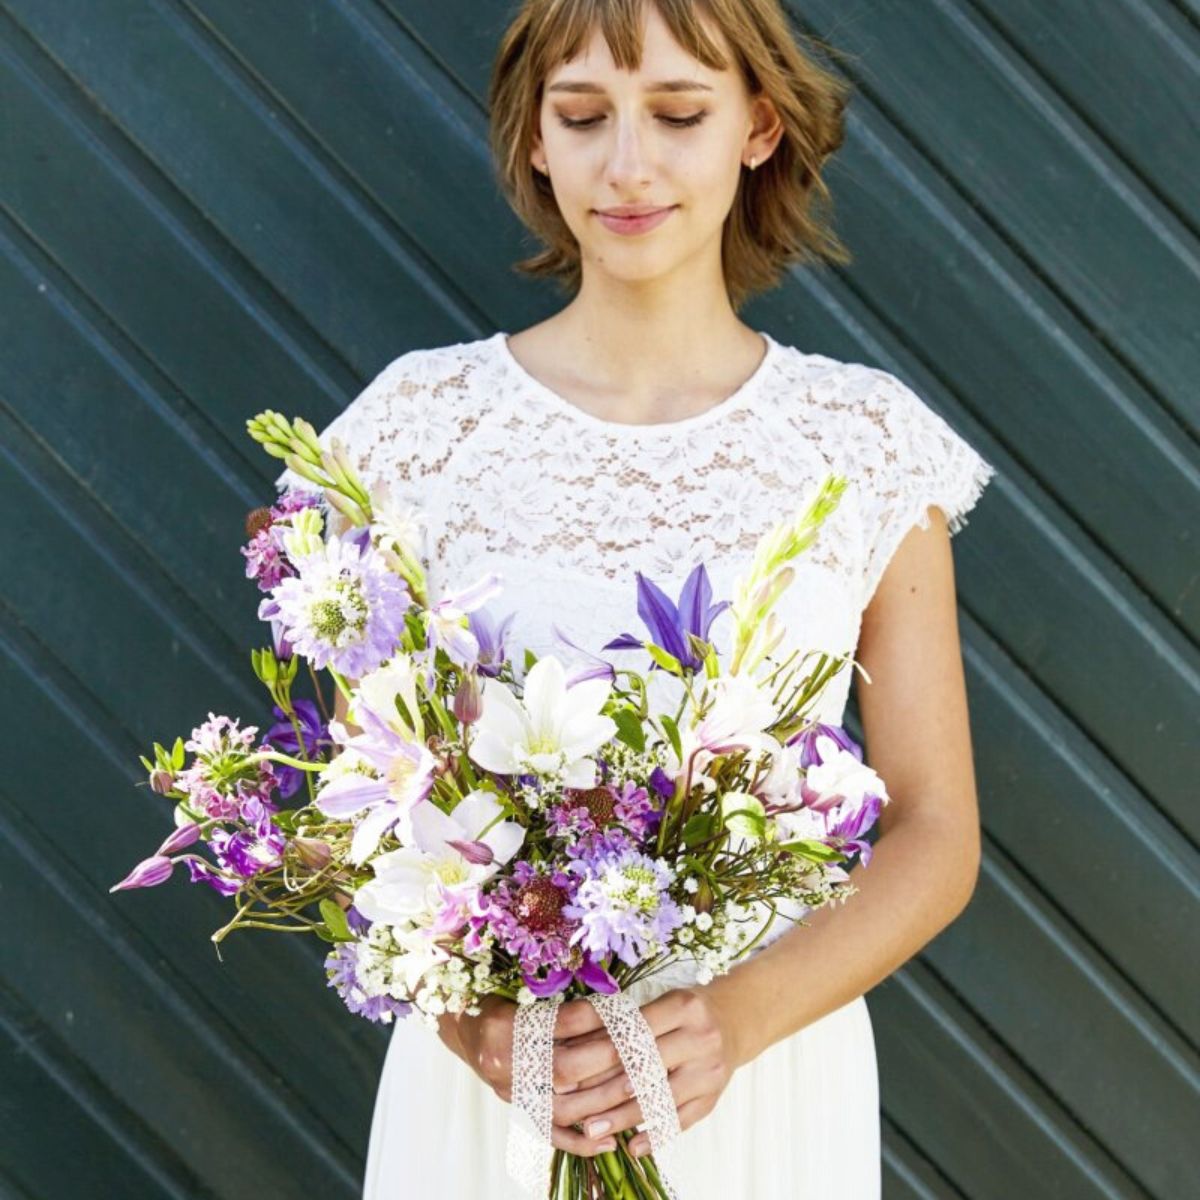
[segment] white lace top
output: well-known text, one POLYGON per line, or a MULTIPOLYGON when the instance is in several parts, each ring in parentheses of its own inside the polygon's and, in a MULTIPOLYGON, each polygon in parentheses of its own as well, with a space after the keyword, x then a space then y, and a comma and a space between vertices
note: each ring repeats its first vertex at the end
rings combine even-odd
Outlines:
MULTIPOLYGON (((323 446, 340 437, 366 485, 387 479, 395 499, 420 507, 426 523, 422 554, 432 600, 496 570, 506 586, 487 609, 498 620, 515 611, 505 652, 519 664, 525 647, 575 663, 582 657, 553 636, 555 623, 576 644, 620 666, 649 667, 644 651, 600 649, 622 632, 649 637, 637 614, 636 568, 675 598, 696 561, 704 561, 716 601, 733 597, 733 580, 746 568, 759 535, 804 507, 827 472, 845 473, 850 483, 814 545, 797 560, 795 580, 775 608, 793 646, 851 654, 857 645, 862 613, 895 549, 912 525, 928 526, 927 505, 941 507, 954 534, 994 472, 991 465, 899 379, 883 370, 785 346, 763 331, 767 354, 736 393, 698 415, 668 423, 632 424, 594 417, 536 380, 516 361, 502 330, 487 338, 404 353, 389 363, 319 436, 323 446)), ((839 725, 852 679, 847 668, 830 683, 817 716, 839 725)), ((730 616, 722 612, 709 631, 720 653, 728 646, 730 616)), ((312 486, 286 470, 276 483, 312 486)))

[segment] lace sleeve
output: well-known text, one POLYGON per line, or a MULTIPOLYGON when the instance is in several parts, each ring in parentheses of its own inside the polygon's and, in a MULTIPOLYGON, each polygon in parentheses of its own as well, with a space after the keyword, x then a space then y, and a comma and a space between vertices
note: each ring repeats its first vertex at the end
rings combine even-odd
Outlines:
POLYGON ((868 605, 886 568, 902 540, 913 527, 929 528, 928 506, 936 506, 945 513, 951 536, 960 530, 995 469, 935 411, 894 375, 876 368, 863 368, 862 385, 866 388, 868 416, 881 435, 875 463, 863 472, 865 559, 862 608, 868 605))

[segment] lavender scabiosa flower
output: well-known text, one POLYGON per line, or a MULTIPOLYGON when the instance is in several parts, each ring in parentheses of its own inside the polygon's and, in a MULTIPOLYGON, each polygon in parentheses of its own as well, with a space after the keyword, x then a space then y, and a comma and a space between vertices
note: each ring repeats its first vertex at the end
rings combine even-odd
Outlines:
POLYGON ((247 802, 258 801, 271 811, 277 810, 270 797, 278 782, 273 764, 268 761, 252 761, 257 727, 239 728, 238 720, 209 712, 209 720, 194 728, 185 748, 195 753, 195 758, 189 766, 175 775, 176 787, 186 794, 191 805, 209 817, 224 820, 238 818, 247 802))
POLYGON ((358 678, 376 669, 395 652, 404 628, 404 616, 412 601, 404 582, 386 568, 378 553, 367 544, 361 545, 349 536, 332 539, 299 559, 297 576, 286 578, 259 605, 258 614, 261 619, 281 621, 285 638, 318 669, 331 666, 343 675, 358 678))
POLYGON ((683 912, 668 893, 675 875, 664 859, 655 859, 627 845, 598 843, 588 847, 581 856, 572 860, 566 869, 580 878, 573 902, 563 906, 563 915, 580 923, 571 940, 596 955, 614 954, 631 967, 663 951, 672 932, 683 923, 683 912))
MULTIPOLYGON (((304 744, 302 752, 294 727, 282 708, 273 705, 273 712, 279 721, 266 732, 265 741, 284 754, 295 757, 317 758, 321 751, 332 746, 332 742, 315 702, 302 698, 292 702, 304 744)), ((280 795, 285 798, 291 797, 301 786, 303 772, 286 764, 274 764, 280 795)))

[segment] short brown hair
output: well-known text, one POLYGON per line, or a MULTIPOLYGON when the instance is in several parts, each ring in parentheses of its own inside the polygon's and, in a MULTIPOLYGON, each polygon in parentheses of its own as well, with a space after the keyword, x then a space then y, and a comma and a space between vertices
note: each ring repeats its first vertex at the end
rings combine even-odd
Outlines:
POLYGON ((723 232, 722 257, 727 291, 735 310, 753 294, 777 286, 787 265, 798 262, 850 262, 850 254, 829 225, 830 194, 821 173, 826 158, 841 146, 850 85, 800 48, 798 38, 837 54, 831 46, 793 32, 777 0, 525 0, 503 35, 493 66, 489 88, 490 140, 500 187, 519 218, 546 248, 513 266, 528 275, 553 277, 571 292, 578 290, 582 271, 578 244, 560 214, 550 183, 529 161, 545 79, 556 66, 580 53, 597 22, 619 68, 635 69, 640 65, 643 6, 653 2, 677 41, 708 67, 721 71, 730 64, 698 19, 702 12, 723 32, 751 94, 765 93, 774 103, 785 129, 777 148, 755 172, 744 172, 723 232))

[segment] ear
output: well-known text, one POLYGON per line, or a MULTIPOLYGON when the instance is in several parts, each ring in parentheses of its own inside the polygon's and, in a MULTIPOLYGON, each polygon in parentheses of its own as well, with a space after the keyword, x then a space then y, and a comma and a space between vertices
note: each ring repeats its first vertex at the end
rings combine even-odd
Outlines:
POLYGON ((773 153, 784 133, 783 123, 772 100, 765 94, 752 96, 750 101, 751 117, 751 125, 743 152, 743 159, 747 161, 752 154, 756 159, 759 167, 773 153))
POLYGON ((545 174, 546 156, 540 132, 540 121, 539 126, 532 136, 530 148, 530 165, 540 174, 545 174))

